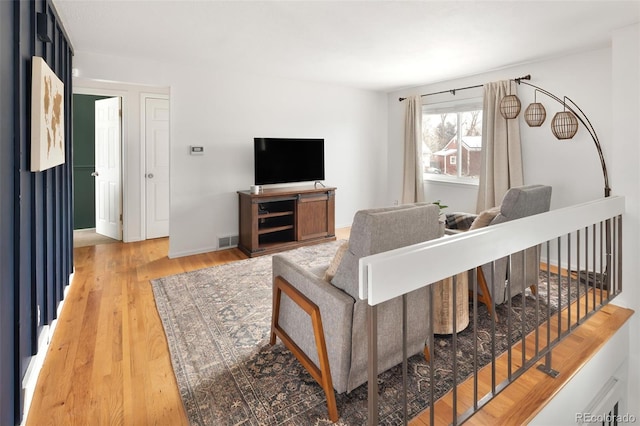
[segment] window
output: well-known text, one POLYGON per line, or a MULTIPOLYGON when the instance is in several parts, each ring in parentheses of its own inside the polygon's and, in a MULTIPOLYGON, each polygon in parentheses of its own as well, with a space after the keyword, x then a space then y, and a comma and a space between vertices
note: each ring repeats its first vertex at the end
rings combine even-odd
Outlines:
POLYGON ((422 124, 423 140, 423 156, 424 178, 428 180, 441 180, 459 182, 477 183, 479 177, 481 165, 482 137, 482 108, 481 101, 471 100, 468 104, 452 106, 441 104, 423 106, 422 124))

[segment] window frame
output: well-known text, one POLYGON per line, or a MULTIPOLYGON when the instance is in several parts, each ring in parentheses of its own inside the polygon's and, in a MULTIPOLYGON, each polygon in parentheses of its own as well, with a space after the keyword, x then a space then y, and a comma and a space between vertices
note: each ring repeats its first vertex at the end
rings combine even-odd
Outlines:
MULTIPOLYGON (((483 111, 483 96, 477 96, 464 99, 459 99, 451 101, 446 101, 429 104, 422 104, 422 115, 430 114, 453 113, 462 113, 477 110, 483 111)), ((444 175, 432 173, 423 172, 423 182, 444 182, 464 185, 479 186, 479 178, 474 178, 463 176, 444 175)), ((456 156, 456 162, 461 153, 462 146, 458 145, 458 152, 456 156)), ((456 127, 459 121, 457 120, 456 127)))

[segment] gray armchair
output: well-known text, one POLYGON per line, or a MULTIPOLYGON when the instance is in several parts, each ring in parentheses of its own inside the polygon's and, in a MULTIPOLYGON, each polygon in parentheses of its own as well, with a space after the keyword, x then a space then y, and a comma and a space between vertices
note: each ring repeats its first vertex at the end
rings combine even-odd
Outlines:
MULTIPOLYGON (((509 271, 508 258, 502 258, 495 261, 495 269, 492 276, 492 264, 484 264, 478 271, 479 301, 485 303, 490 314, 495 315, 494 305, 503 304, 508 298, 523 293, 528 286, 535 293, 537 289, 540 260, 540 248, 536 246, 511 255, 511 267, 509 271)), ((549 211, 552 187, 543 185, 529 185, 509 189, 504 196, 501 205, 497 208, 495 217, 489 222, 489 226, 549 211)), ((471 229, 475 228, 472 223, 471 229)))
MULTIPOLYGON (((358 299, 358 261, 362 257, 441 237, 443 232, 438 220, 439 208, 431 204, 416 204, 388 208, 358 211, 354 217, 347 249, 331 282, 322 279, 327 266, 309 270, 299 267, 284 254, 273 256, 273 310, 270 344, 275 344, 277 335, 322 387, 326 393, 329 416, 334 423, 338 418, 334 389, 339 393, 349 392, 367 381, 367 332, 366 313, 367 301, 358 299)), ((402 362, 402 334, 401 330, 402 300, 397 298, 378 305, 378 374, 402 362)), ((430 319, 427 308, 429 301, 426 287, 410 293, 407 310, 407 356, 425 351, 430 319)))

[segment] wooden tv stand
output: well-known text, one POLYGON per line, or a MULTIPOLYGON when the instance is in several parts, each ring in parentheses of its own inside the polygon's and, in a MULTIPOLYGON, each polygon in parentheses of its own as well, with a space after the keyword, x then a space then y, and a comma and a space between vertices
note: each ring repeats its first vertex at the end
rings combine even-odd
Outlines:
POLYGON ((335 187, 318 188, 301 186, 296 187, 264 189, 259 194, 253 194, 248 191, 238 191, 239 197, 239 243, 238 248, 251 257, 269 254, 302 246, 335 240, 335 187))

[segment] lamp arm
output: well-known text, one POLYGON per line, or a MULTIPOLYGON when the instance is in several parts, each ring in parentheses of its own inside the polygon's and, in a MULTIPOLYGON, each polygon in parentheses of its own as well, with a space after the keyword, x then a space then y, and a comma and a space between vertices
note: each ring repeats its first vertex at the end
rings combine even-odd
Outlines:
POLYGON ((514 79, 519 84, 525 84, 534 88, 561 104, 572 112, 583 125, 589 133, 595 145, 600 161, 605 185, 604 190, 604 196, 609 198, 611 190, 609 185, 608 174, 606 164, 600 142, 593 126, 588 118, 581 108, 571 99, 567 97, 565 97, 579 112, 579 113, 566 102, 550 92, 526 81, 521 81, 525 78, 514 79))

